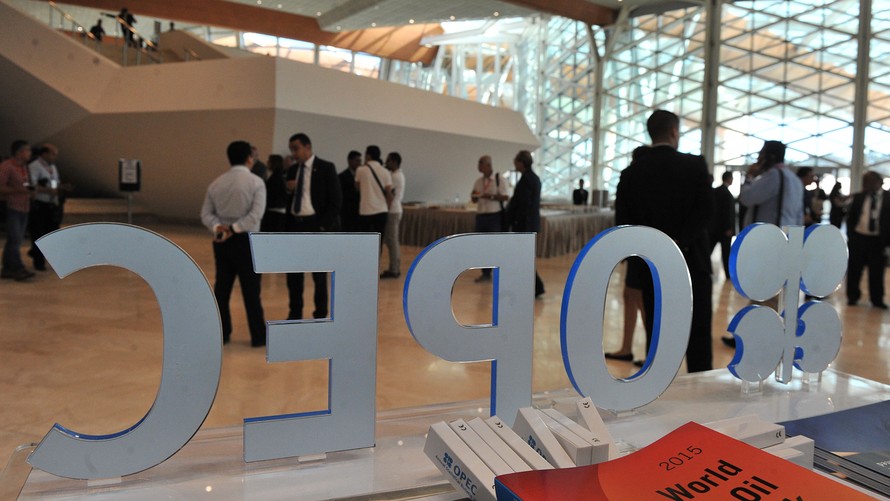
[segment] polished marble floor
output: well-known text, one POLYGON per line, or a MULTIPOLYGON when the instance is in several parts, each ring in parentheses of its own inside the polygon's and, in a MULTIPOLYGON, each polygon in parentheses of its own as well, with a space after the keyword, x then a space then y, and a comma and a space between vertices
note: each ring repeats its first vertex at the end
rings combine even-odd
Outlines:
MULTIPOLYGON (((150 408, 160 380, 162 341, 161 316, 149 286, 133 273, 110 267, 97 267, 78 272, 61 280, 50 270, 27 282, 0 281, 0 389, 4 402, 0 409, 0 461, 5 461, 17 445, 38 441, 56 422, 85 434, 104 434, 119 431, 137 422, 150 408)), ((400 279, 379 282, 377 408, 381 410, 487 397, 490 370, 489 363, 451 363, 435 357, 419 346, 409 333, 401 309, 405 271, 421 249, 403 248, 403 273, 400 279)), ((251 348, 237 286, 231 302, 235 329, 231 343, 224 347, 222 375, 218 393, 204 428, 241 424, 243 418, 323 409, 326 405, 327 367, 322 361, 267 364, 263 349, 251 348)), ((538 260, 537 265, 548 291, 535 303, 534 391, 541 391, 569 387, 560 352, 559 321, 563 286, 575 255, 538 260)), ((829 299, 838 309, 844 325, 843 345, 834 368, 890 384, 888 312, 866 306, 848 307, 841 296, 829 299)), ((463 323, 481 323, 491 316, 491 284, 475 283, 476 271, 464 273, 456 283, 453 294, 455 316, 463 323)), ((747 304, 718 271, 714 283, 714 367, 726 367, 734 352, 718 341, 733 314, 747 304)), ((200 226, 149 224, 144 226, 165 236, 189 253, 212 282, 213 260, 209 236, 200 226)), ((623 322, 620 266, 613 274, 606 305, 604 351, 614 351, 619 347, 623 322)), ((266 275, 263 281, 263 299, 267 321, 286 318, 287 294, 284 275, 266 275)), ((629 362, 607 362, 614 377, 628 377, 636 370, 629 362)), ((638 326, 634 348, 639 358, 643 350, 642 329, 638 326)), ((307 280, 307 300, 311 301, 311 280, 307 280)))

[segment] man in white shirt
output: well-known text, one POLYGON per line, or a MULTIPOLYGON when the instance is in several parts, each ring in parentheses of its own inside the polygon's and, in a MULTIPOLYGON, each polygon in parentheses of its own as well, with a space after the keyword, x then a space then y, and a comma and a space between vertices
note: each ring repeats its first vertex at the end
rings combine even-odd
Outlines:
POLYGON ((360 195, 359 212, 359 230, 365 232, 375 232, 384 235, 389 208, 392 198, 392 186, 391 175, 382 165, 380 147, 373 145, 366 147, 365 158, 365 164, 356 170, 356 185, 360 195))
POLYGON ((29 217, 29 227, 32 243, 27 255, 32 257, 35 270, 46 271, 44 256, 34 242, 46 234, 59 229, 62 217, 62 209, 60 197, 61 186, 59 172, 55 164, 58 157, 58 150, 53 144, 43 144, 35 150, 37 158, 28 165, 30 183, 36 189, 29 217))
POLYGON ((764 222, 779 226, 802 225, 804 214, 804 187, 800 180, 784 163, 786 146, 778 141, 765 141, 756 162, 750 166, 740 192, 739 203, 746 207, 744 227, 756 222, 764 222))
POLYGON ((392 201, 389 208, 384 235, 384 242, 389 252, 389 267, 379 276, 383 279, 399 278, 400 274, 400 263, 399 226, 403 211, 402 203, 405 185, 405 179, 401 167, 402 157, 397 151, 388 154, 384 167, 390 172, 392 185, 392 201))
POLYGON ((248 233, 258 231, 265 208, 266 191, 264 182, 249 170, 252 166, 251 145, 244 141, 235 141, 228 146, 227 153, 231 168, 212 182, 208 188, 201 211, 202 222, 214 235, 213 244, 216 270, 214 289, 222 324, 224 344, 229 342, 232 330, 232 325, 229 302, 235 278, 239 280, 247 316, 252 347, 266 346, 266 326, 260 296, 261 284, 260 275, 254 272, 248 233))
MULTIPOLYGON (((508 230, 502 225, 505 217, 504 208, 504 202, 508 200, 509 196, 505 180, 497 173, 492 171, 492 159, 488 154, 479 158, 477 167, 482 176, 475 181, 471 195, 471 200, 477 204, 477 212, 475 220, 475 232, 499 232, 508 230)), ((482 273, 476 280, 478 282, 491 281, 491 268, 483 268, 482 273)))

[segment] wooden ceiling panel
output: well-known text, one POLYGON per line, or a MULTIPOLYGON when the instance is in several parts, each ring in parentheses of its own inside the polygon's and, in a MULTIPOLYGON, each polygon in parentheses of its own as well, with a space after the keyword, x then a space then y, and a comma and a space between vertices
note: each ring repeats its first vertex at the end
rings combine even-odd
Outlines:
POLYGON ((509 3, 533 9, 542 12, 577 20, 590 25, 604 26, 613 24, 617 17, 617 10, 594 4, 585 0, 503 0, 509 3))

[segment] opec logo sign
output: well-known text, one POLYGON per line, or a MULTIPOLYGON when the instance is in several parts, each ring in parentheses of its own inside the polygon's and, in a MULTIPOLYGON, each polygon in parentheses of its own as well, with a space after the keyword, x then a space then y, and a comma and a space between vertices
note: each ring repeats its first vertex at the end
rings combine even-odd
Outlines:
MULTIPOLYGON (((148 230, 121 224, 103 223, 68 227, 45 236, 37 243, 61 278, 90 266, 113 265, 139 274, 152 288, 160 307, 164 331, 162 378, 156 398, 148 413, 130 428, 108 435, 88 436, 55 424, 28 459, 33 466, 65 478, 96 479, 133 474, 163 462, 187 443, 200 427, 209 412, 218 387, 222 358, 221 324, 212 289, 196 263, 175 244, 148 230)), ((647 227, 617 227, 599 234, 582 250, 571 269, 564 292, 561 316, 561 339, 565 368, 577 391, 600 407, 620 411, 640 407, 656 399, 675 378, 685 353, 691 319, 691 285, 684 258, 669 236, 647 227), (604 306, 609 277, 615 266, 630 255, 645 258, 656 284, 656 318, 647 366, 630 379, 616 379, 608 372, 602 352, 604 306)), ((259 233, 250 235, 255 270, 260 273, 332 271, 331 319, 267 322, 267 362, 325 359, 329 364, 329 408, 319 412, 244 418, 244 460, 257 461, 374 446, 376 373, 378 234, 332 234, 259 233)), ((532 405, 533 295, 535 235, 529 233, 453 235, 433 243, 416 258, 406 278, 403 300, 405 319, 415 339, 429 352, 452 362, 491 362, 491 415, 515 416, 517 409, 532 405), (484 325, 459 325, 451 311, 451 291, 456 278, 467 269, 494 267, 492 320, 484 325)), ((777 380, 790 382, 792 365, 810 373, 824 370, 839 350, 841 329, 837 314, 829 305, 815 301, 798 308, 799 288, 816 297, 830 294, 844 278, 847 250, 839 231, 831 225, 789 229, 787 235, 772 225, 753 225, 741 233, 733 246, 731 272, 738 291, 753 300, 764 300, 784 290, 784 315, 764 306, 749 306, 738 313, 729 326, 739 345, 729 370, 745 381, 761 381, 778 367, 777 380)))

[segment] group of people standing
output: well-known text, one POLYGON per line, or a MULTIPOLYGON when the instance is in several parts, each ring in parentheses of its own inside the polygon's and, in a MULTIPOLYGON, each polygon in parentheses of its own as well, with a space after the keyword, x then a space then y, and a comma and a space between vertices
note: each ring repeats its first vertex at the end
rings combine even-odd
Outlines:
MULTIPOLYGON (((234 141, 227 149, 230 169, 209 185, 201 211, 202 222, 212 232, 216 272, 214 288, 222 322, 224 343, 229 342, 232 330, 231 317, 228 304, 235 279, 241 284, 251 337, 251 346, 265 346, 265 319, 260 297, 260 275, 253 272, 248 236, 249 232, 379 232, 389 251, 389 266, 380 276, 385 279, 400 277, 399 223, 401 218, 405 179, 401 169, 401 155, 395 151, 388 155, 384 167, 379 146, 366 147, 364 158, 355 150, 347 156, 348 168, 338 174, 334 164, 315 155, 310 137, 302 132, 289 137, 289 161, 279 155, 270 155, 267 165, 259 161, 256 149, 245 141, 234 141)), ((286 279, 289 295, 288 320, 303 319, 304 273, 288 273, 286 279)), ((314 291, 312 319, 328 318, 329 313, 328 272, 313 272, 314 291)))
MULTIPOLYGON (((514 168, 522 175, 513 191, 513 197, 509 195, 507 184, 500 173, 493 171, 491 158, 488 154, 479 158, 477 168, 481 175, 475 182, 471 194, 471 200, 478 205, 474 228, 476 232, 500 232, 504 231, 527 232, 540 232, 540 222, 541 180, 532 168, 534 161, 530 151, 520 150, 513 159, 514 168)), ((535 272, 535 297, 540 297, 545 291, 543 283, 539 275, 535 272)), ((476 282, 491 281, 491 268, 483 268, 476 282)))
POLYGON ((873 307, 886 310, 888 306, 884 301, 884 270, 886 266, 886 253, 890 243, 890 196, 883 188, 884 177, 876 171, 867 171, 862 175, 861 191, 850 197, 842 194, 840 182, 836 182, 829 195, 825 196, 821 189, 809 190, 805 189, 818 180, 812 168, 802 167, 793 173, 784 163, 785 145, 777 141, 767 141, 760 153, 757 163, 748 170, 739 198, 739 203, 746 211, 742 226, 755 222, 765 222, 779 225, 802 225, 806 227, 822 221, 822 204, 827 199, 831 205, 828 222, 841 229, 845 222, 849 255, 845 290, 848 306, 857 306, 862 295, 860 285, 863 272, 868 269, 869 299, 873 307))
POLYGON ((34 242, 43 236, 59 228, 62 220, 65 194, 73 188, 69 185, 61 183, 58 169, 55 164, 59 153, 58 148, 51 144, 43 144, 33 150, 28 141, 16 139, 10 147, 11 156, 0 164, 0 196, 6 201, 6 241, 3 251, 0 278, 25 281, 35 275, 23 262, 20 249, 27 230, 32 240, 28 255, 32 258, 34 269, 40 271, 47 270, 45 258, 34 242))
MULTIPOLYGON (((261 278, 253 270, 248 236, 249 232, 376 232, 384 236, 380 245, 388 248, 389 265, 380 275, 380 279, 393 279, 401 276, 399 233, 405 184, 401 154, 390 152, 383 162, 379 146, 369 145, 363 155, 354 149, 347 156, 347 168, 338 174, 333 163, 315 155, 310 138, 302 132, 289 138, 290 158, 271 154, 266 165, 259 160, 257 150, 246 141, 235 141, 228 146, 227 152, 230 168, 208 186, 201 212, 202 223, 212 232, 216 271, 214 289, 220 312, 224 344, 230 341, 232 329, 229 301, 235 280, 240 282, 251 338, 251 346, 265 346, 265 318, 260 298, 261 278)), ((530 152, 523 149, 513 159, 514 168, 522 174, 510 197, 505 177, 492 170, 491 156, 479 158, 478 169, 481 175, 475 182, 471 197, 477 204, 476 231, 485 232, 515 231, 540 232, 541 180, 532 169, 534 160, 530 152)), ((288 273, 286 278, 289 295, 288 320, 303 319, 304 273, 288 273)), ((329 311, 327 272, 313 272, 314 291, 312 319, 327 318, 329 311)), ((535 297, 544 294, 544 284, 536 272, 535 297)), ((478 281, 491 280, 491 269, 484 269, 478 281)))
MULTIPOLYGON (((731 172, 724 173, 720 186, 712 190, 707 165, 702 157, 678 152, 679 136, 679 117, 667 111, 657 110, 648 119, 647 128, 653 144, 634 150, 631 164, 621 174, 615 199, 616 224, 646 225, 661 230, 675 241, 683 254, 690 272, 693 300, 692 323, 686 357, 689 373, 712 369, 712 340, 711 333, 712 295, 710 254, 716 244, 721 243, 724 271, 729 278, 729 252, 736 225, 736 201, 728 190, 734 179, 731 172)), ((859 284, 864 268, 868 268, 870 301, 875 308, 888 309, 883 300, 884 284, 885 250, 890 244, 890 196, 882 187, 884 179, 878 172, 870 171, 863 175, 863 189, 849 200, 841 194, 838 183, 827 197, 805 188, 817 180, 811 168, 801 168, 795 173, 785 163, 786 146, 780 141, 765 141, 756 162, 748 168, 738 197, 740 226, 767 222, 779 226, 807 226, 821 222, 820 203, 827 198, 832 202, 831 222, 840 228, 846 214, 849 256, 846 292, 849 306, 857 305, 861 295, 859 284)), ((651 275, 643 258, 629 258, 627 262, 626 287, 640 289, 647 353, 652 339, 657 299, 651 275)), ((625 331, 625 339, 620 351, 606 354, 606 358, 632 361, 630 337, 625 331)), ((734 347, 734 337, 723 337, 724 343, 734 347)))

